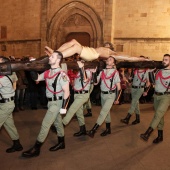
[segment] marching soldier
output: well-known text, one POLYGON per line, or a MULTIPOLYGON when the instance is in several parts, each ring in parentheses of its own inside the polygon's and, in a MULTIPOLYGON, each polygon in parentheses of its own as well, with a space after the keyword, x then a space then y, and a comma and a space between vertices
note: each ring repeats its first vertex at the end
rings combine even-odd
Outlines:
POLYGON ((158 130, 158 137, 152 141, 156 144, 163 141, 163 136, 164 120, 164 116, 170 105, 170 56, 169 54, 165 54, 163 58, 163 65, 165 68, 158 71, 155 76, 155 86, 154 103, 154 107, 155 113, 153 118, 151 122, 149 127, 145 133, 140 135, 140 136, 144 141, 148 141, 149 137, 155 128, 159 129, 158 130))
MULTIPOLYGON (((13 86, 13 84, 16 84, 17 78, 15 73, 12 73, 12 75, 6 76, 0 76, 0 128, 4 125, 5 128, 9 135, 13 141, 13 145, 12 147, 7 149, 6 151, 7 153, 11 153, 16 151, 20 151, 24 149, 23 148, 19 140, 19 135, 15 126, 12 113, 14 109, 15 106, 14 101, 15 90, 13 86)), ((5 62, 6 59, 4 58, 0 58, 0 63, 5 62)))
MULTIPOLYGON (((135 69, 133 73, 133 80, 132 84, 131 93, 132 99, 130 108, 127 115, 124 119, 121 119, 121 122, 127 124, 128 124, 131 117, 134 112, 136 114, 136 118, 135 121, 132 122, 132 125, 136 125, 136 124, 140 123, 140 113, 139 104, 139 100, 143 93, 143 96, 146 96, 150 85, 148 73, 149 73, 149 70, 147 69, 135 69)), ((143 56, 139 56, 142 58, 143 58, 143 56)))
POLYGON ((92 76, 91 71, 88 69, 84 70, 84 63, 80 61, 77 61, 77 62, 79 66, 80 70, 75 78, 73 87, 74 91, 74 100, 67 112, 66 116, 63 119, 63 124, 66 125, 68 124, 74 115, 76 112, 76 114, 80 128, 80 131, 76 133, 74 133, 74 136, 77 137, 84 135, 86 135, 86 130, 84 117, 83 112, 83 107, 84 103, 86 103, 89 98, 89 94, 90 84, 92 76))
POLYGON ((101 136, 105 136, 111 133, 111 126, 110 128, 111 121, 110 110, 113 104, 118 104, 119 102, 119 98, 121 93, 120 80, 119 74, 117 70, 113 67, 115 67, 115 60, 111 55, 106 61, 106 69, 100 72, 99 76, 97 77, 97 81, 98 83, 100 79, 101 81, 101 102, 102 108, 100 112, 99 116, 96 123, 93 128, 89 131, 88 135, 93 138, 94 136, 94 135, 99 127, 104 121, 105 119, 106 125, 106 129, 102 134, 101 132, 101 136), (118 93, 116 94, 116 89, 118 93))
POLYGON ((46 138, 48 134, 50 128, 53 122, 57 130, 58 138, 58 143, 54 146, 49 149, 51 151, 55 151, 59 149, 64 149, 65 147, 64 134, 64 130, 62 122, 62 119, 60 114, 65 114, 66 112, 66 108, 68 103, 69 97, 69 79, 67 75, 62 70, 60 67, 60 63, 62 62, 62 55, 59 51, 54 51, 54 52, 49 58, 49 64, 51 65, 51 69, 46 71, 39 75, 35 72, 31 71, 32 78, 36 81, 41 81, 45 80, 46 82, 46 94, 48 101, 48 109, 42 123, 40 131, 34 146, 30 149, 29 150, 22 153, 22 156, 27 158, 32 157, 39 156, 40 152, 40 149, 46 138))

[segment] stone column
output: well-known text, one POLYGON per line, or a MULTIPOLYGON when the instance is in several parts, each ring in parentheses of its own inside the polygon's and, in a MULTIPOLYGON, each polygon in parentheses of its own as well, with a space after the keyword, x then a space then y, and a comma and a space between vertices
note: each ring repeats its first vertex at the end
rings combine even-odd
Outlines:
POLYGON ((48 25, 47 20, 47 6, 48 0, 41 0, 41 21, 40 26, 41 24, 40 29, 41 29, 40 32, 41 36, 40 34, 41 40, 41 49, 40 53, 42 55, 40 56, 45 55, 44 52, 44 46, 48 45, 47 44, 47 23, 48 25))

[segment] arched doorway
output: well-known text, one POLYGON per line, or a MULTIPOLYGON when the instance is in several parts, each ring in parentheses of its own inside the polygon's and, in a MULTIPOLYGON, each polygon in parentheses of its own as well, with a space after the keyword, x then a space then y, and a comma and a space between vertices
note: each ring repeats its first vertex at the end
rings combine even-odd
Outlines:
POLYGON ((73 38, 78 40, 83 45, 85 45, 95 47, 99 46, 104 43, 103 42, 102 23, 99 17, 94 11, 92 8, 85 4, 80 2, 71 2, 63 7, 58 11, 55 14, 50 22, 48 29, 47 35, 47 39, 48 45, 55 49, 56 49, 65 42, 73 38))
POLYGON ((81 44, 84 46, 90 46, 90 35, 88 33, 84 32, 72 32, 68 34, 66 38, 66 41, 71 41, 69 40, 75 39, 81 44))

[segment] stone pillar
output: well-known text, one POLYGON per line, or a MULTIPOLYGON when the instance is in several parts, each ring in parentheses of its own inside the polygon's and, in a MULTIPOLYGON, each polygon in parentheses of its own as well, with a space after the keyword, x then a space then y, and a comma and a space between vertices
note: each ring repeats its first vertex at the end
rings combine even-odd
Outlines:
POLYGON ((47 33, 46 35, 47 31, 47 1, 49 0, 41 0, 41 21, 40 26, 41 24, 40 29, 41 29, 40 32, 41 36, 40 34, 41 40, 41 49, 40 53, 42 55, 40 56, 45 55, 44 50, 44 46, 48 45, 47 44, 47 33))
POLYGON ((115 1, 117 0, 105 0, 105 13, 104 28, 104 42, 112 42, 113 44, 114 35, 114 31, 115 15, 115 1))

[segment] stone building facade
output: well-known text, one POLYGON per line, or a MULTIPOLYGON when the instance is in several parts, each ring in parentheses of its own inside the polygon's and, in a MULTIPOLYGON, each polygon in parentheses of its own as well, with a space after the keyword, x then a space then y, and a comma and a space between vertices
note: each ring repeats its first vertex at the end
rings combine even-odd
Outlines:
POLYGON ((122 52, 128 55, 135 56, 144 55, 156 60, 161 60, 163 54, 169 53, 170 49, 169 45, 170 43, 170 25, 169 21, 170 17, 170 0, 164 0, 162 4, 162 0, 103 0, 61 0, 63 1, 55 0, 36 0, 32 1, 28 0, 17 0, 13 1, 9 0, 0 0, 1 5, 0 16, 0 55, 8 56, 12 55, 18 57, 29 55, 36 57, 44 55, 44 46, 48 45, 55 49, 65 42, 73 38, 77 39, 81 44, 94 47, 102 46, 104 42, 108 41, 113 43, 116 50, 121 53, 122 52))

